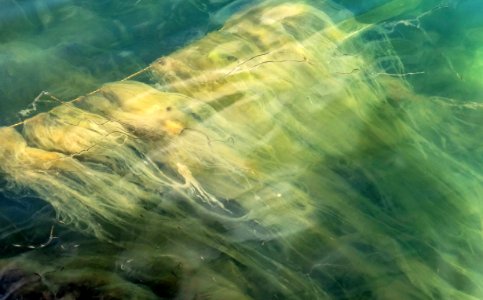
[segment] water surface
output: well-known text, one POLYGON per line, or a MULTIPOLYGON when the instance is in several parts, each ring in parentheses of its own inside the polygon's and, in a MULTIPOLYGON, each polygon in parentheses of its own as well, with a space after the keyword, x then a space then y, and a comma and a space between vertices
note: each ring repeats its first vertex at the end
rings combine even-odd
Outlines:
POLYGON ((483 295, 482 235, 483 159, 483 81, 483 7, 480 1, 383 0, 371 1, 201 1, 39 1, 0 1, 0 138, 0 299, 481 299, 483 295), (119 81, 141 70, 145 71, 124 81, 119 81))

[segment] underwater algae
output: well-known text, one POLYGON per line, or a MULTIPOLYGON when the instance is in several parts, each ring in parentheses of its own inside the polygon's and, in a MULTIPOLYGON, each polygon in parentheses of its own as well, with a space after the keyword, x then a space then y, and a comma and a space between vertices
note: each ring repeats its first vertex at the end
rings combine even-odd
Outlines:
POLYGON ((53 229, 48 241, 0 261, 0 299, 86 299, 90 298, 123 299, 475 299, 483 298, 482 188, 482 103, 460 101, 416 92, 406 75, 403 60, 378 18, 382 12, 390 19, 404 10, 396 0, 358 18, 333 3, 268 1, 230 18, 220 29, 149 65, 149 81, 127 80, 106 84, 92 93, 32 117, 13 127, 0 128, 0 168, 5 191, 22 202, 28 194, 42 199, 54 208, 57 220, 53 227, 65 230, 53 243, 53 229))
MULTIPOLYGON (((0 125, 5 126, 18 121, 18 117, 25 118, 29 110, 24 110, 41 91, 48 91, 60 99, 70 99, 87 93, 97 88, 104 83, 118 80, 142 68, 157 58, 171 52, 221 26, 228 17, 250 3, 253 0, 234 0, 218 1, 196 0, 183 1, 175 0, 129 0, 123 1, 101 0, 97 1, 81 0, 0 0, 0 92, 0 125)), ((35 103, 44 110, 56 105, 43 98, 35 103)))

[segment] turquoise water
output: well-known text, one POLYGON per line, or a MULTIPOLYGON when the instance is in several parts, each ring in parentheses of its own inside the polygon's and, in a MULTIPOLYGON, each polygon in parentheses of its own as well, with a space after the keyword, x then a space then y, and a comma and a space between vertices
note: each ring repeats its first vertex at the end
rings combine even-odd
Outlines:
POLYGON ((124 1, 120 3, 113 1, 81 1, 2 1, 2 10, 0 14, 0 36, 1 48, 0 65, 1 75, 0 90, 1 104, 0 125, 7 125, 15 122, 22 117, 17 114, 21 109, 28 109, 30 104, 42 91, 47 91, 59 98, 67 100, 92 91, 104 83, 120 79, 143 68, 160 56, 165 55, 202 36, 208 32, 219 28, 230 15, 249 4, 251 0, 225 1, 164 1, 124 1))
POLYGON ((483 2, 478 0, 270 1, 229 0, 31 1, 0 0, 0 126, 0 210, 0 299, 483 299, 483 290, 483 24, 483 2), (140 74, 119 82, 142 69, 140 74))

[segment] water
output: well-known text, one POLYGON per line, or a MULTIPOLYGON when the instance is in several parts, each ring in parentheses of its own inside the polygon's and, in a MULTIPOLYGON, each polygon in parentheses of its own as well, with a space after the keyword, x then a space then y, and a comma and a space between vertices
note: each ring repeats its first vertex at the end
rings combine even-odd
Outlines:
POLYGON ((291 1, 206 0, 180 1, 24 1, 0 1, 0 124, 6 127, 0 128, 0 299, 483 299, 482 229, 483 162, 483 94, 483 7, 480 1, 385 0, 291 1), (144 71, 124 81, 118 81, 140 70, 144 71))
POLYGON ((5 125, 18 121, 18 112, 27 107, 43 91, 47 91, 59 98, 68 100, 93 90, 106 82, 115 81, 143 68, 157 58, 173 51, 208 32, 219 28, 228 16, 248 4, 249 0, 207 2, 201 1, 139 1, 135 0, 118 3, 111 1, 66 1, 2 1, 2 11, 0 15, 0 40, 2 44, 0 60, 1 71, 0 96, 2 100, 0 108, 0 124, 5 125))

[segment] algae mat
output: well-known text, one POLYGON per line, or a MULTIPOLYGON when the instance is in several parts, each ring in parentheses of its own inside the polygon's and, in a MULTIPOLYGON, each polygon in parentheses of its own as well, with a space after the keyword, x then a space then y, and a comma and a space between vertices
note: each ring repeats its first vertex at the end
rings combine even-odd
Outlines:
POLYGON ((108 83, 69 102, 49 92, 40 96, 55 103, 53 109, 29 111, 30 116, 0 130, 0 170, 4 202, 2 240, 0 296, 4 299, 479 299, 483 298, 482 163, 483 119, 479 55, 483 40, 477 35, 482 20, 467 18, 454 28, 462 33, 445 38, 436 19, 457 15, 479 7, 473 2, 394 1, 358 5, 353 1, 268 1, 245 7, 227 20, 222 27, 155 61, 121 81, 108 83), (9 221, 21 207, 36 211, 26 220, 9 221))

